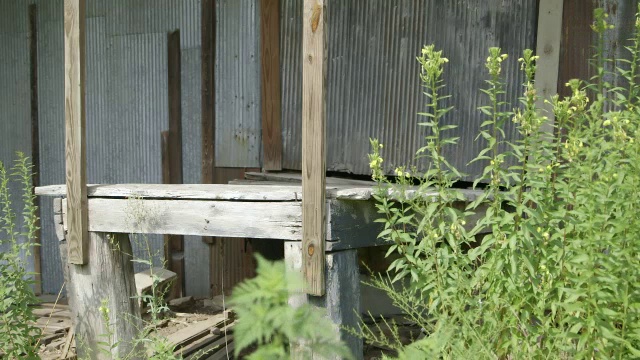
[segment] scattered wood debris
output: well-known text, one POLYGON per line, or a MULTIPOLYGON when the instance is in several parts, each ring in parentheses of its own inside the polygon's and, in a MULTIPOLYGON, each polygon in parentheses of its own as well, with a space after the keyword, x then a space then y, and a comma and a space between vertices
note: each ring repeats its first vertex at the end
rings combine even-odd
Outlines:
MULTIPOLYGON (((230 359, 233 359, 233 328, 235 324, 235 315, 232 310, 219 311, 217 305, 211 306, 205 306, 211 304, 211 299, 186 297, 170 301, 169 306, 171 310, 166 318, 158 326, 157 334, 165 337, 174 345, 176 350, 175 354, 187 359, 199 359, 203 360, 218 359, 227 359, 227 351, 230 359), (204 300, 210 300, 206 305, 204 300)), ((54 302, 44 302, 34 306, 34 313, 37 317, 36 326, 43 330, 43 334, 40 341, 40 357, 45 360, 76 359, 75 337, 71 321, 71 314, 64 298, 58 305, 54 302)), ((55 301, 55 299, 44 298, 48 301, 55 301)))

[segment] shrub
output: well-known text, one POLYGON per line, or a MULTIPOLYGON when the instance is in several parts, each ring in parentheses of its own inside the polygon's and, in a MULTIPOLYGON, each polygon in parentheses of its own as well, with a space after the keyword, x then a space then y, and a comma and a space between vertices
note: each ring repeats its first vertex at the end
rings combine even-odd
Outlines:
POLYGON ((241 351, 254 346, 258 348, 247 357, 251 359, 280 359, 291 358, 292 348, 296 348, 296 358, 312 358, 312 354, 329 357, 336 356, 346 359, 352 358, 348 348, 339 340, 339 330, 335 328, 330 319, 319 309, 306 304, 295 308, 288 304, 289 296, 298 292, 301 287, 301 279, 286 275, 284 262, 272 263, 257 255, 257 276, 236 286, 233 293, 231 304, 238 317, 238 322, 234 330, 235 352, 237 357, 241 351))
POLYGON ((35 205, 32 184, 31 164, 24 154, 18 152, 18 159, 12 168, 8 170, 0 161, 0 245, 3 245, 10 250, 0 253, 0 343, 2 347, 0 353, 4 352, 4 356, 9 359, 28 358, 36 358, 36 340, 40 334, 40 330, 34 325, 36 320, 31 307, 37 300, 33 292, 31 274, 27 272, 24 257, 29 256, 37 230, 37 209, 35 205), (11 180, 15 180, 21 185, 23 192, 22 198, 24 205, 22 213, 23 219, 22 229, 18 227, 9 192, 9 184, 11 180))
MULTIPOLYGON (((376 197, 385 227, 380 236, 392 242, 390 252, 399 255, 390 268, 393 279, 380 278, 372 284, 388 292, 396 304, 424 329, 427 336, 407 347, 390 339, 381 339, 365 328, 365 337, 394 347, 402 358, 412 358, 417 353, 449 359, 606 358, 640 358, 640 219, 635 210, 640 201, 639 88, 640 18, 638 14, 636 34, 629 47, 631 61, 616 60, 623 66, 608 74, 601 44, 593 61, 597 75, 589 82, 570 80, 571 96, 562 99, 557 95, 552 98, 555 137, 542 126, 548 120, 540 116, 534 84, 536 56, 528 49, 519 60, 526 78, 519 107, 512 111, 503 99, 502 63, 508 60, 499 48, 490 48, 486 64, 488 106, 479 108, 485 118, 477 139, 487 144, 474 160, 487 165, 473 185, 486 184, 481 193, 464 208, 455 205, 466 197, 454 184, 464 176, 443 157, 442 148, 457 144, 458 139, 446 136, 455 126, 442 121, 449 108, 443 107, 445 88, 441 78, 447 61, 433 46, 426 46, 418 59, 428 101, 425 121, 419 124, 431 128, 425 144, 415 156, 427 158, 430 166, 426 172, 401 167, 396 170, 397 183, 393 185, 381 169, 383 146, 372 139, 373 152, 370 156, 373 178, 380 184, 376 197), (511 118, 522 137, 515 142, 505 138, 503 127, 511 118), (394 292, 390 282, 409 276, 412 285, 401 294, 394 292), (626 86, 615 86, 604 79, 614 77, 626 86), (468 224, 476 213, 481 220, 468 224)), ((593 28, 601 43, 610 25, 603 10, 596 10, 593 28)))

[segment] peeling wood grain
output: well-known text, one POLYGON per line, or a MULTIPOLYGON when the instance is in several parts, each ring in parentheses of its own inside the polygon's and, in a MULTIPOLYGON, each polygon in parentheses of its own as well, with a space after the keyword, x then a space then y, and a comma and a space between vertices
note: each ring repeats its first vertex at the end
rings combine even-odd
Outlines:
POLYGON ((297 240, 301 238, 301 203, 291 202, 243 202, 180 200, 141 200, 90 198, 89 203, 89 230, 93 232, 104 232, 193 235, 200 236, 240 237, 297 240))
POLYGON ((85 0, 64 0, 64 33, 65 83, 65 148, 66 170, 66 183, 68 190, 69 233, 67 237, 69 254, 68 261, 73 264, 86 264, 88 260, 88 253, 87 249, 89 240, 87 224, 86 155, 85 118, 85 87, 86 69, 85 46, 85 28, 86 6, 85 0))
POLYGON ((554 121, 553 106, 544 100, 551 100, 550 97, 556 94, 558 87, 558 81, 561 37, 562 37, 563 0, 540 0, 539 6, 538 29, 536 49, 536 55, 540 57, 536 63, 537 72, 536 70, 535 86, 536 92, 539 97, 536 105, 540 111, 540 116, 545 116, 549 119, 543 126, 543 130, 552 134, 554 121))
POLYGON ((326 228, 325 221, 326 135, 326 46, 324 16, 324 0, 304 0, 303 38, 302 95, 302 162, 303 222, 303 272, 305 280, 305 290, 309 295, 322 296, 325 292, 325 246, 326 228))
POLYGON ((280 0, 261 0, 260 5, 261 31, 261 90, 262 124, 263 168, 270 171, 282 169, 282 141, 281 118, 281 89, 280 66, 280 0))

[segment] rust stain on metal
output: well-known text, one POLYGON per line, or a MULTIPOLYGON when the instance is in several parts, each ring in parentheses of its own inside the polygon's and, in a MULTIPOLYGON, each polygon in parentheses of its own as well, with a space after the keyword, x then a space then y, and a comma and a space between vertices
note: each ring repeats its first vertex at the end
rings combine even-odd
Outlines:
POLYGON ((322 7, 321 5, 316 3, 313 10, 311 18, 311 24, 312 32, 315 33, 319 25, 320 17, 320 16, 322 12, 322 7))

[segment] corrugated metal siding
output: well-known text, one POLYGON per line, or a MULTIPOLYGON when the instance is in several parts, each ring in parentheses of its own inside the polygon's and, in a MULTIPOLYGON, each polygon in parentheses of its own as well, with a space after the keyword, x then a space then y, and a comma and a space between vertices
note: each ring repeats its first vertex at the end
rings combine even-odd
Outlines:
MULTIPOLYGON (((417 121, 425 121, 415 114, 424 110, 426 99, 422 94, 418 76, 419 67, 415 59, 424 44, 434 43, 450 61, 446 68, 446 93, 452 95, 451 103, 455 108, 444 121, 459 123, 455 136, 460 136, 460 145, 447 151, 454 165, 472 175, 479 173, 484 164, 466 165, 484 145, 474 140, 482 119, 477 107, 485 104, 485 97, 477 90, 486 86, 484 64, 489 46, 499 46, 512 57, 504 71, 507 84, 507 100, 514 104, 521 91, 522 76, 518 70, 517 60, 523 48, 532 48, 535 43, 536 0, 516 1, 488 0, 460 0, 443 2, 434 0, 400 1, 374 0, 369 1, 346 0, 329 2, 328 8, 327 143, 327 169, 368 175, 369 137, 377 137, 385 144, 384 155, 387 172, 412 160, 416 149, 423 144, 424 131, 416 126, 417 121)), ((301 26, 302 2, 293 0, 282 0, 281 5, 281 56, 283 71, 283 161, 286 168, 301 169, 301 26)), ((509 123, 505 132, 510 139, 515 137, 515 131, 509 123)))
POLYGON ((216 167, 260 167, 261 143, 260 66, 259 35, 260 28, 258 0, 218 0, 217 5, 216 58, 216 134, 215 141, 216 167))
MULTIPOLYGON (((160 162, 160 131, 167 129, 166 32, 180 29, 183 54, 183 131, 188 141, 183 141, 185 182, 200 183, 200 86, 200 0, 89 0, 87 6, 87 93, 88 181, 96 183, 118 183, 127 182, 156 183, 161 181, 160 162)), ((12 32, 10 37, 2 40, 3 77, 0 101, 11 103, 3 106, 1 129, 3 158, 21 146, 25 152, 29 148, 29 104, 28 79, 27 6, 31 1, 38 4, 39 52, 38 64, 40 121, 41 185, 64 183, 63 14, 63 0, 4 0, 0 3, 3 19, 0 23, 0 33, 12 32), (10 84, 24 84, 24 92, 15 90, 10 84), (24 60, 15 60, 19 47, 24 60), (5 120, 5 113, 14 121, 5 120)), ((257 0, 239 2, 218 0, 218 70, 217 84, 218 140, 217 160, 219 165, 244 166, 259 166, 260 154, 259 77, 257 0), (229 98, 227 94, 234 94, 238 97, 229 98)), ((51 212, 51 199, 42 199, 42 269, 45 292, 57 292, 63 281, 51 212)), ((197 294, 208 294, 208 247, 196 238, 186 238, 187 288, 197 294)), ((155 253, 163 250, 161 237, 150 237, 155 253)), ((140 255, 142 250, 134 245, 134 251, 140 255)))
MULTIPOLYGON (((39 105, 40 155, 40 180, 42 185, 61 184, 65 183, 64 142, 64 59, 63 26, 62 22, 63 10, 63 1, 46 1, 42 0, 37 3, 38 9, 38 53, 39 105)), ((52 213, 52 207, 53 201, 49 198, 41 198, 41 216, 42 236, 41 261, 43 292, 48 293, 57 293, 64 282, 59 253, 59 242, 56 237, 52 213)))
MULTIPOLYGON (((31 133, 30 80, 28 31, 28 1, 0 1, 0 159, 9 174, 16 158, 16 152, 19 151, 31 156, 31 133)), ((16 216, 16 223, 20 228, 23 223, 22 216, 23 202, 21 198, 22 191, 17 183, 11 182, 9 191, 12 201, 12 209, 16 216)), ((22 255, 27 261, 27 271, 34 271, 32 258, 22 255)), ((0 245, 0 252, 9 251, 10 244, 0 245)), ((5 235, 0 230, 0 237, 6 239, 5 235)))
MULTIPOLYGON (((88 1, 87 38, 87 174, 89 183, 161 183, 160 131, 168 129, 167 76, 167 61, 166 32, 181 29, 181 47, 190 50, 190 62, 184 61, 183 77, 194 71, 199 71, 191 77, 199 78, 200 3, 196 0, 152 1, 88 1), (142 9, 153 9, 147 13, 142 9)), ((64 183, 64 141, 62 0, 40 0, 39 5, 39 46, 41 157, 42 185, 64 183)), ((58 251, 50 210, 52 201, 46 200, 43 204, 43 278, 45 292, 57 292, 63 281, 58 251)), ((185 180, 199 182, 200 168, 190 163, 190 153, 200 149, 199 137, 192 134, 189 141, 184 142, 189 152, 185 152, 185 180)), ((191 129, 200 122, 199 104, 197 110, 190 106, 183 108, 183 127, 191 129)), ((148 236, 155 264, 159 265, 162 260, 163 245, 161 236, 148 236)), ((184 101, 193 99, 199 103, 199 82, 183 82, 184 101)), ((145 257, 146 248, 140 236, 133 244, 136 256, 145 257)), ((186 241, 187 252, 194 243, 197 248, 198 242, 186 241)), ((138 271, 142 265, 136 265, 138 271)))

